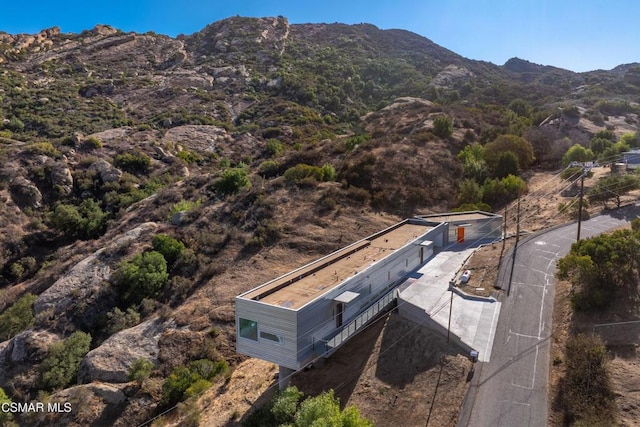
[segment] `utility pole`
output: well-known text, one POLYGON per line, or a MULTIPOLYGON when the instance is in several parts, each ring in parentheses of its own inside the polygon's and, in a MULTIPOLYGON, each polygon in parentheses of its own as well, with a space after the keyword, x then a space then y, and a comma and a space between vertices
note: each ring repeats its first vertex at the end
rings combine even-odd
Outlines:
POLYGON ((513 274, 515 266, 516 254, 519 241, 520 229, 520 196, 518 196, 517 207, 517 217, 516 240, 514 246, 512 258, 512 263, 507 291, 507 296, 511 295, 510 294, 510 290, 513 277, 513 274))
POLYGON ((586 168, 585 170, 584 166, 583 166, 581 178, 580 195, 579 201, 578 216, 577 237, 577 241, 580 241, 581 230, 582 214, 583 204, 584 184, 584 180, 586 168))
POLYGON ((450 331, 452 314, 453 294, 454 294, 453 287, 455 285, 454 283, 450 290, 451 294, 450 307, 449 319, 448 323, 447 336, 447 343, 449 343, 450 339, 450 331))
POLYGON ((503 229, 502 242, 503 242, 499 260, 498 270, 500 269, 503 255, 505 250, 507 234, 508 234, 507 227, 508 203, 506 206, 505 204, 504 214, 503 229))

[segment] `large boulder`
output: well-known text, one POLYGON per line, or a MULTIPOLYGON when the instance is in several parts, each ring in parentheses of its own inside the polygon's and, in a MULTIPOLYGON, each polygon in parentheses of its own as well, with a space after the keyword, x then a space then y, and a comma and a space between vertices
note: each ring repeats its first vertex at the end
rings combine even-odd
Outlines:
POLYGON ((54 164, 51 170, 51 181, 54 188, 58 188, 60 192, 66 195, 71 194, 73 187, 73 177, 71 171, 68 166, 64 162, 59 162, 54 164))
POLYGON ((102 248, 74 265, 68 272, 61 277, 50 287, 38 296, 34 304, 34 310, 37 315, 46 311, 50 317, 55 317, 71 308, 80 301, 86 301, 93 295, 98 294, 103 286, 103 282, 109 279, 112 271, 109 265, 110 254, 117 252, 119 248, 125 247, 138 240, 143 235, 153 231, 157 228, 157 224, 152 222, 144 223, 120 236, 107 244, 102 248))
POLYGON ((118 182, 122 176, 122 171, 112 165, 104 159, 101 159, 90 165, 89 170, 92 171, 96 171, 100 174, 101 180, 105 183, 114 182, 118 182))
POLYGON ((43 360, 47 356, 50 346, 61 339, 55 334, 47 331, 30 329, 22 332, 12 339, 12 348, 10 357, 11 363, 36 363, 43 360))
POLYGON ((157 318, 142 323, 134 327, 118 332, 106 340, 98 347, 87 354, 80 365, 78 376, 79 382, 85 383, 93 381, 100 381, 112 383, 121 383, 129 381, 128 375, 131 368, 137 359, 144 359, 156 364, 158 360, 160 335, 167 329, 175 327, 174 322, 163 322, 157 318))
POLYGON ((32 182, 22 176, 18 176, 10 183, 10 190, 13 201, 22 208, 29 207, 27 208, 37 209, 42 206, 42 195, 37 186, 32 182))

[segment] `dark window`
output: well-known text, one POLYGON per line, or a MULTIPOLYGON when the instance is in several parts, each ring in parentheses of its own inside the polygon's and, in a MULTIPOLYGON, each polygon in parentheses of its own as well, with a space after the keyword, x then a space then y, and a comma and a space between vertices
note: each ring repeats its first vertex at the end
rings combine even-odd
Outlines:
POLYGON ((344 307, 343 303, 338 303, 336 307, 336 327, 341 327, 343 322, 343 315, 344 307))
POLYGON ((278 336, 274 334, 262 331, 261 330, 260 335, 261 338, 280 343, 280 340, 278 336))
POLYGON ((240 317, 239 322, 240 336, 244 338, 250 339, 256 341, 258 340, 258 331, 257 322, 241 318, 240 317))

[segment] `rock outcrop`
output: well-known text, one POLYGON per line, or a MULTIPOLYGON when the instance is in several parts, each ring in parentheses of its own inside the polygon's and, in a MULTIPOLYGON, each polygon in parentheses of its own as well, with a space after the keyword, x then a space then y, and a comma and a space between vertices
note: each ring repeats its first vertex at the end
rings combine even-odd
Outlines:
POLYGON ((23 363, 25 362, 36 363, 44 359, 48 353, 49 346, 61 339, 56 334, 46 331, 29 329, 19 334, 12 339, 10 343, 11 347, 10 361, 13 363, 23 363))
POLYGON ((42 200, 43 198, 41 192, 35 184, 22 176, 18 176, 11 182, 10 187, 11 196, 14 203, 22 208, 28 208, 37 209, 42 207, 42 200))
POLYGON ((114 182, 118 182, 122 176, 123 172, 105 160, 101 159, 93 163, 88 170, 97 171, 100 175, 101 180, 105 183, 114 182))
POLYGON ((129 381, 128 375, 131 368, 137 359, 144 359, 156 364, 159 351, 159 341, 161 334, 166 330, 175 326, 172 322, 164 322, 158 319, 154 319, 142 323, 136 326, 117 333, 110 337, 97 348, 87 353, 80 366, 78 376, 79 381, 85 383, 93 381, 102 381, 112 383, 121 383, 129 381))
POLYGON ((110 254, 117 252, 118 248, 128 245, 137 240, 144 234, 156 229, 156 223, 144 223, 139 226, 118 237, 104 247, 79 262, 38 297, 34 304, 34 310, 37 315, 46 311, 51 316, 55 316, 64 312, 71 308, 80 301, 87 301, 91 296, 100 292, 103 285, 102 282, 109 279, 112 271, 109 262, 110 254))
POLYGON ((51 180, 53 187, 63 195, 67 195, 71 193, 73 189, 73 177, 70 168, 65 163, 59 162, 54 164, 51 170, 51 180))

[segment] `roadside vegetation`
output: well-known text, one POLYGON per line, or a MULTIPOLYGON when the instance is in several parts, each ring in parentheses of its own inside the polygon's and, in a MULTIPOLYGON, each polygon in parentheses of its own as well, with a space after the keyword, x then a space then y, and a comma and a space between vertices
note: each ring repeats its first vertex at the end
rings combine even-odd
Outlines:
POLYGON ((562 412, 565 425, 611 425, 616 418, 617 411, 609 367, 610 357, 605 343, 601 337, 590 332, 586 333, 580 332, 576 319, 592 316, 599 316, 616 306, 638 309, 637 292, 638 280, 640 276, 640 266, 638 262, 640 250, 640 219, 633 219, 631 229, 624 229, 582 240, 572 245, 571 252, 558 262, 557 278, 571 282, 569 298, 573 312, 570 316, 570 334, 566 341, 563 359, 556 358, 554 365, 563 363, 565 372, 560 381, 554 405, 562 412))

